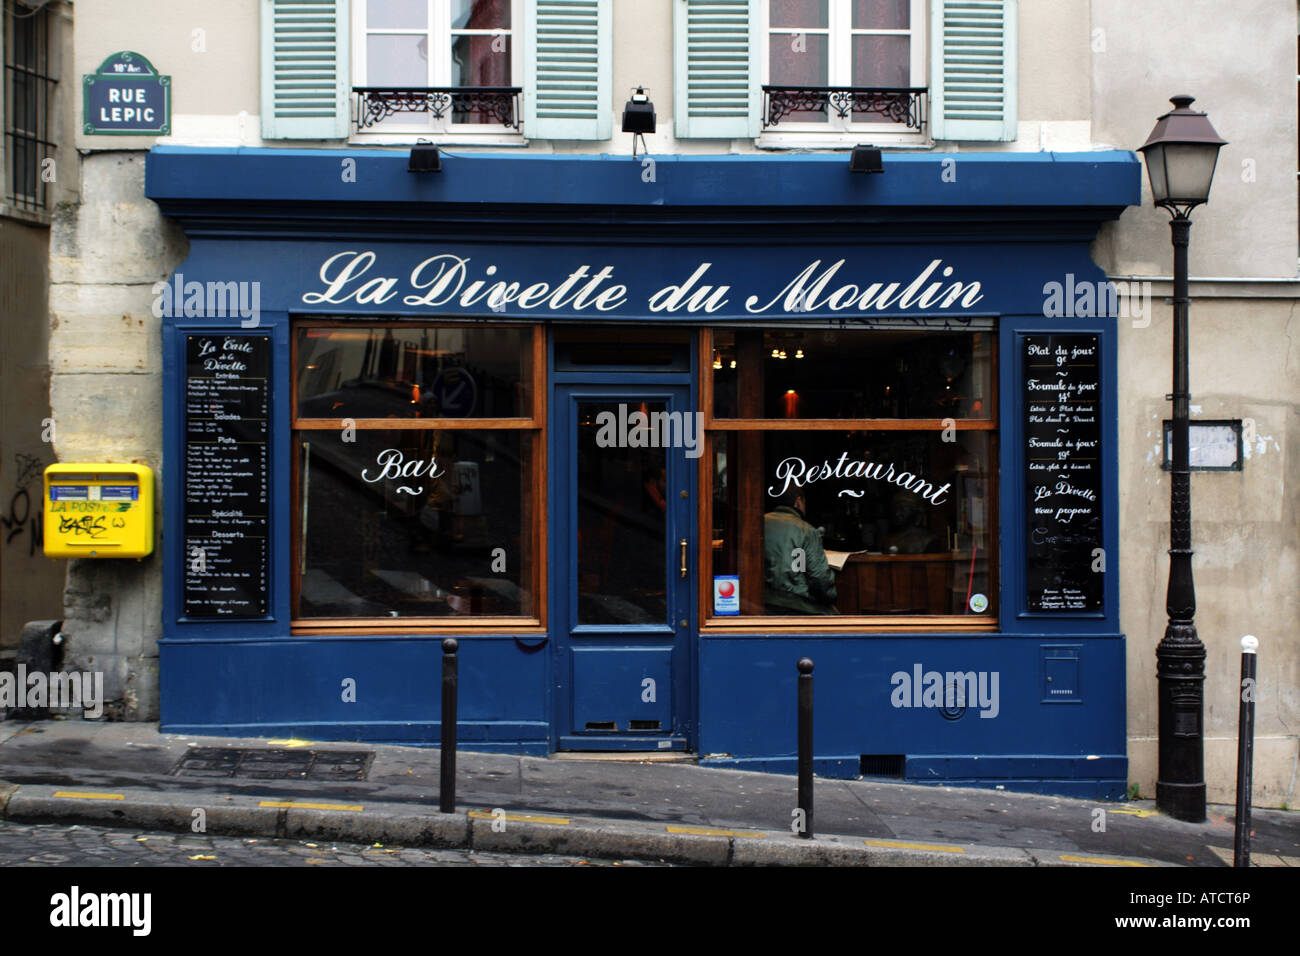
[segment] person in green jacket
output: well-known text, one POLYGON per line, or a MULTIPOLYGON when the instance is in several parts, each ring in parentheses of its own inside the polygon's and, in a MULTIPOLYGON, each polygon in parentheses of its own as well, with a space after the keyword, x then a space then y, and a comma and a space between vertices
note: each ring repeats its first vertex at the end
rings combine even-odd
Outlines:
POLYGON ((819 532, 805 520, 806 503, 802 492, 791 486, 778 499, 778 507, 764 515, 764 540, 765 574, 764 601, 766 613, 770 615, 811 614, 837 614, 834 604, 836 597, 834 571, 829 566, 819 532))

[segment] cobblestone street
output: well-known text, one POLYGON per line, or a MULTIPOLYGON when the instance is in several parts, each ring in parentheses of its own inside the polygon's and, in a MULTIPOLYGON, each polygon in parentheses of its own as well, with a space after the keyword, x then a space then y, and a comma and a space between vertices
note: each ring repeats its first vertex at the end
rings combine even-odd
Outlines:
POLYGON ((23 866, 119 866, 142 867, 169 866, 208 867, 233 866, 500 866, 516 867, 559 866, 655 866, 641 861, 592 860, 558 855, 523 855, 317 842, 231 837, 189 833, 149 832, 86 826, 32 825, 0 823, 0 867, 23 866))

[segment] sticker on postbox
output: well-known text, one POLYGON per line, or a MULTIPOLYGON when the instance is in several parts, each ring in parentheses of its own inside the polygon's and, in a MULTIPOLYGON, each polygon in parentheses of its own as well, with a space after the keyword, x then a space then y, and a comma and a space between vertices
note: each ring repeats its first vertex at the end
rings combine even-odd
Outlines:
POLYGON ((50 488, 50 498, 55 501, 66 500, 77 500, 84 501, 89 500, 89 486, 83 485, 55 485, 50 488))
POLYGON ((139 487, 135 485, 111 486, 107 485, 100 488, 100 499, 108 501, 134 501, 139 499, 139 487))
POLYGON ((714 595, 713 602, 715 615, 739 615, 739 575, 719 575, 714 577, 713 590, 714 595))
POLYGON ((151 469, 143 465, 99 463, 59 463, 47 467, 44 474, 44 552, 47 556, 89 558, 126 557, 143 558, 152 552, 154 540, 154 477, 151 469))

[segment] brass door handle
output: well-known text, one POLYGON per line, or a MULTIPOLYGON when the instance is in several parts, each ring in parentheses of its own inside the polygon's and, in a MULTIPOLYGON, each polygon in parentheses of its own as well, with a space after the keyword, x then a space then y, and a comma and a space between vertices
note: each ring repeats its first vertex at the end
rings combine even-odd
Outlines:
POLYGON ((681 553, 680 568, 680 574, 683 579, 687 577, 687 549, 688 543, 686 538, 682 538, 680 542, 681 553))

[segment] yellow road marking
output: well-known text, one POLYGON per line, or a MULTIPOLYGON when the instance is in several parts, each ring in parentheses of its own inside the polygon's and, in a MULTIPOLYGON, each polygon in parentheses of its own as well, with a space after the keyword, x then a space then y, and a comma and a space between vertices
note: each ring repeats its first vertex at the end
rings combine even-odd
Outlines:
POLYGON ((259 801, 259 807, 334 810, 358 812, 365 810, 362 805, 349 805, 325 803, 313 803, 289 801, 259 801))
MULTIPOLYGON (((1252 867, 1278 867, 1283 866, 1300 867, 1300 857, 1292 857, 1280 855, 1261 853, 1252 853, 1250 858, 1252 867)), ((1234 849, 1207 845, 1207 849, 1230 867, 1235 861, 1234 849)))
POLYGON ((925 850, 943 852, 960 853, 965 854, 965 848, 951 846, 895 841, 864 839, 864 843, 869 846, 889 848, 925 850))
POLYGON ((124 800, 125 798, 123 794, 88 792, 58 791, 52 796, 56 797, 86 799, 109 800, 124 800))
POLYGON ((1063 861, 1068 862, 1086 863, 1095 865, 1114 866, 1149 867, 1154 864, 1137 861, 1103 857, 1091 857, 1063 854, 1057 858, 1063 861))
POLYGON ((766 833, 737 830, 668 825, 665 830, 670 833, 697 835, 739 837, 760 838, 766 838, 766 833))
POLYGON ((1158 815, 1159 811, 1154 810, 1128 809, 1116 808, 1108 812, 1120 814, 1133 815, 1143 818, 1158 815))
POLYGON ((475 819, 503 820, 511 822, 527 822, 557 825, 569 825, 570 818, 521 814, 496 814, 486 811, 469 811, 468 816, 475 819))
POLYGON ((267 744, 274 745, 285 746, 291 748, 298 748, 311 746, 314 742, 295 738, 287 738, 285 739, 268 739, 267 744))

